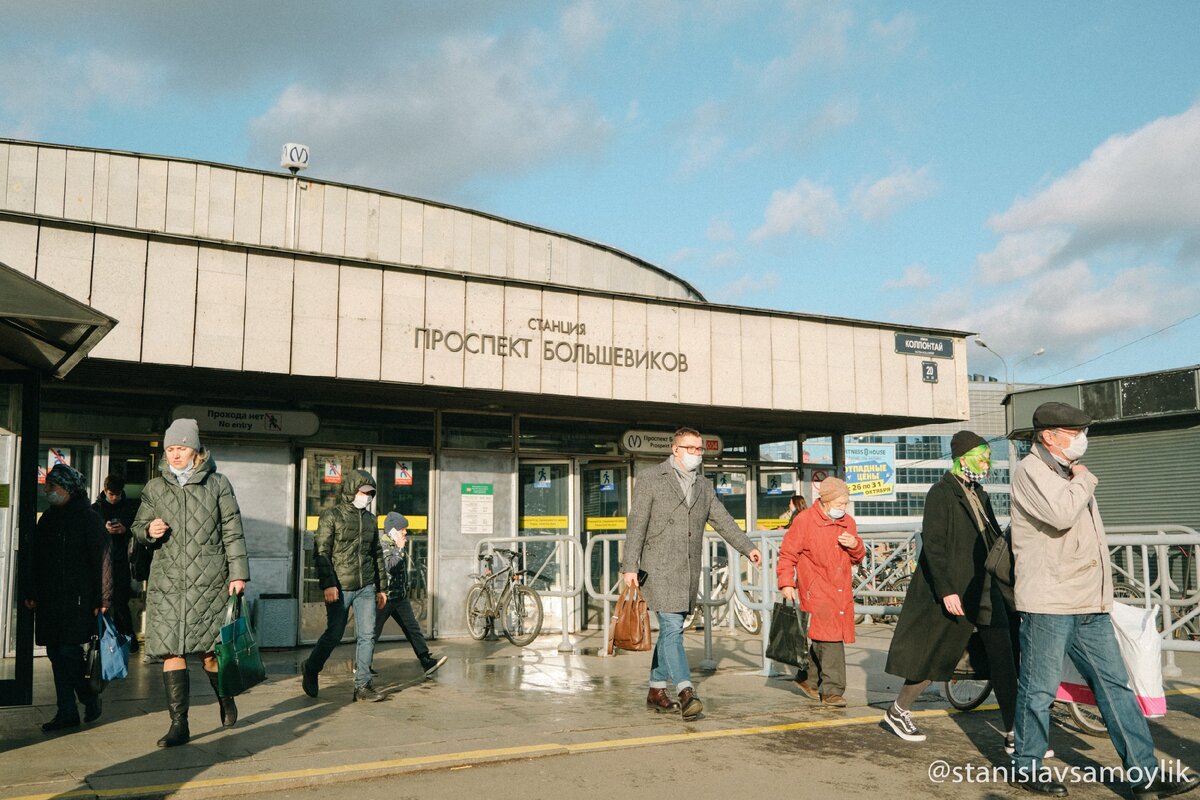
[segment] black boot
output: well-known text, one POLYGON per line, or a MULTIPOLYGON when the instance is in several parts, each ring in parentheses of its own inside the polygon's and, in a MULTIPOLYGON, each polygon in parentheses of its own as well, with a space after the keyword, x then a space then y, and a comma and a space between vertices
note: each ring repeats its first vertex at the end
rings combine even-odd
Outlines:
POLYGON ((189 695, 189 671, 185 668, 181 670, 163 671, 163 681, 171 723, 169 730, 156 744, 160 747, 171 747, 185 744, 190 738, 188 723, 189 695))
POLYGON ((220 710, 221 722, 224 727, 233 727, 236 723, 238 716, 238 711, 233 697, 222 697, 219 690, 218 677, 218 673, 205 671, 208 677, 211 685, 218 699, 220 710))

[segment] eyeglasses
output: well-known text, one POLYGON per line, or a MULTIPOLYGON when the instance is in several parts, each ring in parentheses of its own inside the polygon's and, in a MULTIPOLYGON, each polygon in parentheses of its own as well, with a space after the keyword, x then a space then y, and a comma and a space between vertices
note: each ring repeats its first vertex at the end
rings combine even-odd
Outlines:
POLYGON ((703 446, 685 445, 676 445, 674 446, 685 451, 690 454, 703 454, 703 446))

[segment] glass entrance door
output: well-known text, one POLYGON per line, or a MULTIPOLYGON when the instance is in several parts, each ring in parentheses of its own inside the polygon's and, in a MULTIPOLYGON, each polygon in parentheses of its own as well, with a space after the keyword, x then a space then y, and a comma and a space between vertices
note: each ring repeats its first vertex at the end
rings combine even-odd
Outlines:
MULTIPOLYGON (((305 450, 301 518, 305 523, 300 545, 300 561, 302 565, 300 595, 300 638, 303 643, 314 643, 326 627, 325 605, 315 566, 314 553, 315 534, 321 513, 337 504, 340 499, 343 476, 362 466, 362 454, 358 451, 323 449, 305 450)), ((353 624, 347 627, 343 641, 354 639, 353 624)))
POLYGON ((800 488, 795 470, 764 469, 760 471, 757 489, 756 518, 755 528, 761 530, 774 530, 785 528, 790 520, 790 502, 793 495, 798 494, 800 488))
MULTIPOLYGON (((555 542, 536 542, 537 538, 549 535, 568 535, 573 533, 572 516, 571 463, 567 461, 523 461, 519 463, 518 486, 518 535, 528 540, 521 545, 526 568, 531 574, 531 586, 536 590, 562 590, 565 580, 569 583, 572 577, 560 574, 560 562, 556 554, 557 546, 555 542)), ((555 627, 563 624, 560 602, 545 602, 545 618, 547 627, 555 627)))
MULTIPOLYGON (((591 538, 597 534, 626 532, 629 503, 629 465, 625 463, 601 462, 586 462, 580 465, 580 510, 582 521, 580 540, 585 550, 591 538)), ((599 546, 593 551, 590 566, 592 584, 600 588, 603 584, 605 551, 607 554, 609 583, 615 580, 619 572, 621 549, 613 545, 606 548, 599 546)), ((585 591, 580 626, 586 630, 590 624, 601 624, 602 606, 592 602, 585 591)))
MULTIPOLYGON (((419 457, 391 454, 375 454, 373 473, 376 477, 378 486, 375 508, 379 517, 379 527, 382 531, 386 514, 394 510, 402 514, 408 519, 406 588, 408 598, 424 633, 431 630, 431 599, 435 596, 430 589, 428 566, 431 552, 430 539, 430 478, 431 462, 427 456, 419 457)), ((388 620, 382 636, 402 636, 402 630, 394 620, 388 620)))
POLYGON ((37 485, 34 479, 36 474, 39 413, 39 378, 35 372, 0 372, 0 706, 31 704, 33 695, 33 664, 34 646, 33 613, 22 606, 17 591, 18 575, 28 567, 20 563, 32 553, 32 539, 36 516, 37 485))

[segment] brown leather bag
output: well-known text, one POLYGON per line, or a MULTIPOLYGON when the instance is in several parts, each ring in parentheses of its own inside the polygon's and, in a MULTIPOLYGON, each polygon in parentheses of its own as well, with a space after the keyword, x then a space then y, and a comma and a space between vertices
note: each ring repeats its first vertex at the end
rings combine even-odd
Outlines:
POLYGON ((608 647, 608 654, 612 655, 615 648, 633 651, 646 651, 652 648, 650 621, 647 605, 640 592, 640 588, 636 586, 623 586, 611 620, 608 647))

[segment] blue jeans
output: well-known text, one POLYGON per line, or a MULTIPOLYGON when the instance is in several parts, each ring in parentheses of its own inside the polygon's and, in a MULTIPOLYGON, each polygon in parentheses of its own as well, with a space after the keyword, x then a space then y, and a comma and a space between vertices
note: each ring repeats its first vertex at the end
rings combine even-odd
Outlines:
POLYGON ((1020 641, 1021 647, 1015 728, 1016 749, 1013 762, 1016 769, 1037 770, 1047 749, 1050 710, 1061 681, 1064 659, 1068 656, 1092 689, 1114 746, 1127 773, 1136 767, 1150 771, 1158 766, 1149 729, 1133 691, 1128 688, 1128 675, 1118 648, 1109 614, 1045 614, 1021 612, 1020 641))
POLYGON ((327 616, 327 626, 307 660, 306 667, 309 672, 320 672, 333 650, 340 642, 347 626, 350 608, 354 609, 356 630, 355 688, 361 688, 371 681, 370 669, 374 650, 374 634, 376 611, 376 587, 372 584, 353 591, 339 590, 339 600, 325 605, 327 616))
POLYGON ((654 645, 649 686, 653 688, 666 688, 669 683, 674 683, 677 692, 692 687, 689 668, 682 640, 684 613, 664 612, 656 612, 659 623, 659 636, 654 645))

